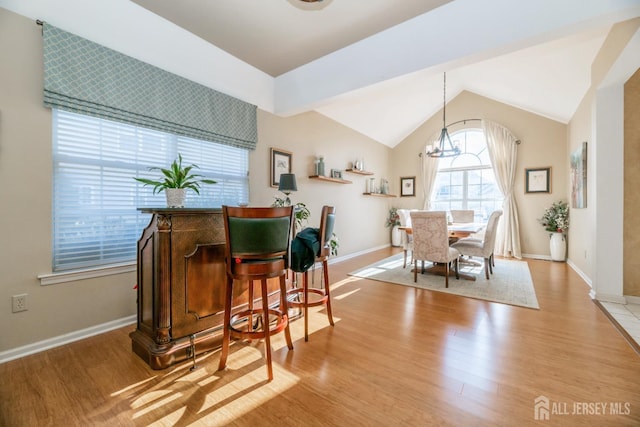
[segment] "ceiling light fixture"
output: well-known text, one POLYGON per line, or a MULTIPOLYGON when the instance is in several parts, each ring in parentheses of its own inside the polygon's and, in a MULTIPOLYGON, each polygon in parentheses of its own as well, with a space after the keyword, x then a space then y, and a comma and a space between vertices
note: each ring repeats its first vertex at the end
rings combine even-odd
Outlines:
POLYGON ((301 1, 309 3, 318 2, 324 1, 322 0, 299 0, 301 1))
POLYGON ((460 150, 459 146, 453 144, 449 135, 446 124, 446 72, 444 73, 443 94, 443 127, 438 141, 434 142, 434 144, 427 146, 426 153, 428 156, 437 158, 444 157, 450 157, 460 155, 460 150))

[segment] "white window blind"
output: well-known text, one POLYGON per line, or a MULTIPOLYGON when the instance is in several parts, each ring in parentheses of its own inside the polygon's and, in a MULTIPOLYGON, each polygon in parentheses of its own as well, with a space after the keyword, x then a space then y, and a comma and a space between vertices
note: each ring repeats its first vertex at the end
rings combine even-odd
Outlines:
POLYGON ((202 184, 199 196, 188 190, 186 207, 219 207, 223 204, 234 204, 248 200, 248 150, 180 136, 55 109, 53 116, 53 272, 101 266, 136 260, 136 242, 151 217, 147 214, 141 214, 137 209, 141 207, 166 207, 164 192, 153 196, 152 188, 137 182, 134 177, 160 178, 160 171, 148 171, 149 167, 166 167, 181 153, 185 164, 195 163, 200 167, 195 172, 218 182, 214 185, 202 184))

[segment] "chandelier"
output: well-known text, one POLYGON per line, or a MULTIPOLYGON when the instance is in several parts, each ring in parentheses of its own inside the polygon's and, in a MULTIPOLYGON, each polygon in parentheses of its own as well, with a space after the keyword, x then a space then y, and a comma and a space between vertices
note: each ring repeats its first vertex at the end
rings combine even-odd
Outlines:
POLYGON ((431 145, 427 146, 426 150, 426 154, 431 157, 439 158, 456 156, 460 154, 460 148, 452 143, 446 125, 446 72, 444 73, 443 94, 443 127, 439 139, 431 145))

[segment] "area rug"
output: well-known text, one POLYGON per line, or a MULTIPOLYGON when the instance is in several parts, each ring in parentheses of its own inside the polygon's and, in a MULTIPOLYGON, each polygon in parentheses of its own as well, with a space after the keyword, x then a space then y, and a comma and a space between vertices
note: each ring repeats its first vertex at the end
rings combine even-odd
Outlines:
POLYGON ((483 265, 472 266, 474 265, 461 264, 460 272, 476 276, 476 281, 462 280, 456 280, 455 276, 449 277, 449 287, 445 288, 444 277, 431 274, 418 274, 417 283, 414 281, 412 269, 408 264, 403 270, 403 253, 395 255, 348 274, 352 276, 364 278, 396 284, 452 294, 506 304, 539 309, 537 298, 527 263, 523 261, 498 259, 495 260, 494 273, 488 281, 485 277, 483 265))

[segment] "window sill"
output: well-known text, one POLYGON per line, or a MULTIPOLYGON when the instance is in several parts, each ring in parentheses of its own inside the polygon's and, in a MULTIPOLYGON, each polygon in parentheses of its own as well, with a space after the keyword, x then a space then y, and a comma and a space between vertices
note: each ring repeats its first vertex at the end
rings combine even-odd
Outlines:
POLYGON ((136 262, 131 262, 127 263, 124 263, 81 270, 43 274, 37 276, 42 286, 43 286, 94 278, 124 273, 135 272, 137 268, 136 262))

